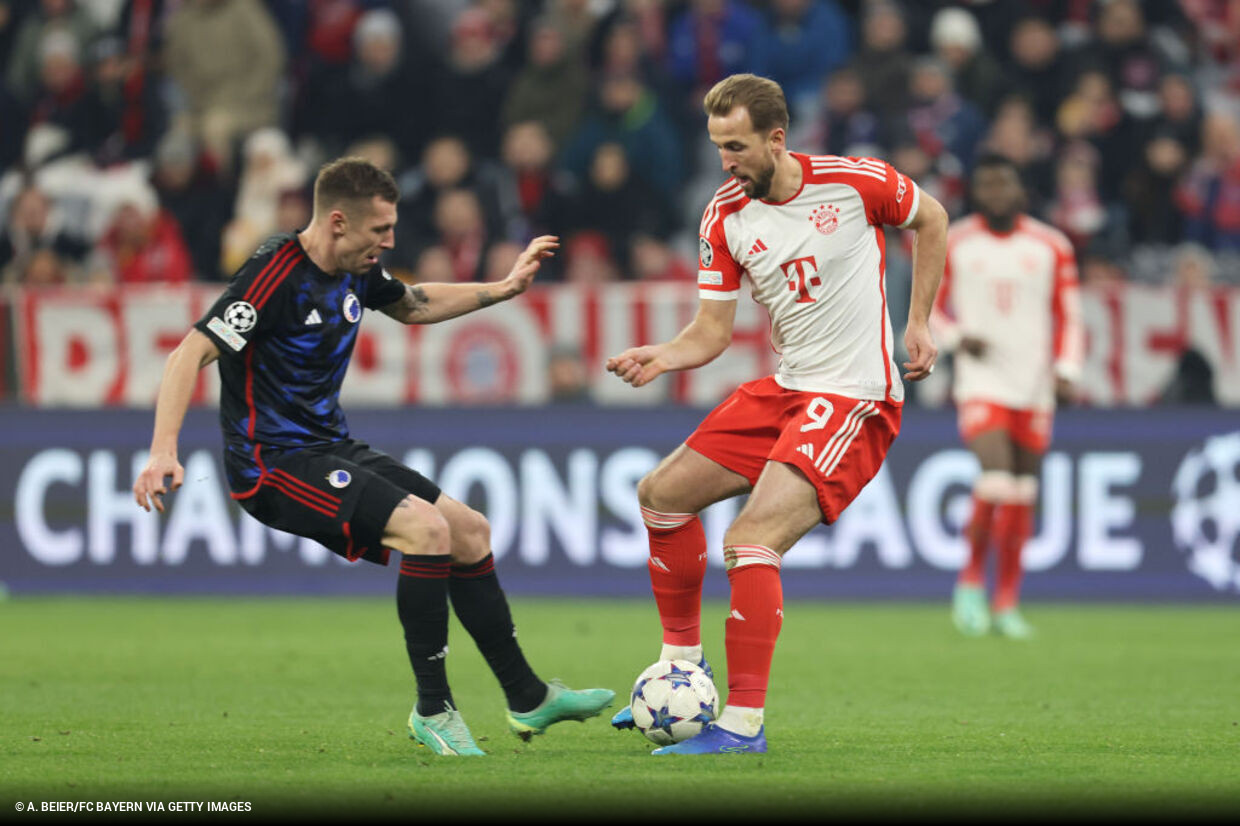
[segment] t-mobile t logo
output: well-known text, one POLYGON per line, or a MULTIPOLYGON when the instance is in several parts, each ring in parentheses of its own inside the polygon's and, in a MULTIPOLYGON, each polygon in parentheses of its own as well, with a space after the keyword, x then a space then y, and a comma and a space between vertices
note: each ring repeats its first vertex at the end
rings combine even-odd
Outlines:
POLYGON ((817 301, 809 295, 808 286, 821 286, 821 280, 817 275, 816 259, 812 255, 793 259, 779 264, 788 282, 789 290, 799 293, 795 303, 813 303, 817 301))

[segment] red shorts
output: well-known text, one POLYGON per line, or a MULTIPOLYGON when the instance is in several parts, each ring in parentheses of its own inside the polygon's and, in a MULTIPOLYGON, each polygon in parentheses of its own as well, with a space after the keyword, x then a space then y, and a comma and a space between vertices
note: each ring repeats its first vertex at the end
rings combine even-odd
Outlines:
POLYGON ((864 401, 833 394, 787 390, 778 384, 772 376, 744 384, 714 409, 688 438, 685 445, 755 484, 768 460, 797 466, 815 486, 824 523, 831 524, 877 473, 900 426, 902 404, 884 401, 864 401))
POLYGON ((1043 454, 1050 445, 1053 417, 1052 410, 1014 409, 983 400, 972 400, 958 406, 958 425, 963 440, 968 443, 982 433, 994 430, 1001 430, 1008 433, 1013 442, 1030 451, 1043 454))

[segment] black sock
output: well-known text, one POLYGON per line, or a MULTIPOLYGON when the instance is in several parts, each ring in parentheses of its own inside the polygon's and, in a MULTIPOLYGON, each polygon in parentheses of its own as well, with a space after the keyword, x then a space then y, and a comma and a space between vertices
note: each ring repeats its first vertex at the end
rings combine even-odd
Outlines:
POLYGON ((416 681, 418 695, 417 712, 424 717, 446 711, 452 699, 446 675, 448 624, 448 584, 450 557, 446 555, 407 555, 402 557, 397 589, 397 610, 405 634, 406 646, 416 681))
POLYGON ((538 706, 546 697, 546 686, 534 673, 525 659, 517 640, 508 604, 495 572, 493 556, 489 554, 482 560, 471 565, 452 565, 449 590, 453 607, 461 623, 470 634, 503 688, 509 709, 516 712, 527 712, 538 706))

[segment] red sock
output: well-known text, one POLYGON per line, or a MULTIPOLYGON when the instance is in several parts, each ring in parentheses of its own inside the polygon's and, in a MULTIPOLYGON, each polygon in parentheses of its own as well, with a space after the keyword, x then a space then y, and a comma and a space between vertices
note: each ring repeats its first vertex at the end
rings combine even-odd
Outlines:
POLYGON ((1019 599, 1019 590, 1023 573, 1021 554, 1025 544, 1032 534, 1033 522, 1033 505, 1029 503, 1004 503, 999 508, 995 518, 994 529, 998 551, 998 561, 997 582, 993 607, 996 612, 1015 608, 1019 599))
POLYGON ((996 506, 994 502, 980 498, 974 494, 972 515, 964 532, 969 544, 970 554, 968 561, 958 577, 959 585, 982 586, 985 580, 985 567, 992 536, 992 525, 996 506))
POLYGON ((700 628, 701 590, 707 563, 706 539, 700 518, 695 514, 665 514, 642 507, 642 514, 648 530, 650 557, 648 565, 653 592, 663 628, 663 642, 670 645, 695 646, 701 643, 700 628))
POLYGON ((725 641, 728 671, 728 705, 756 708, 764 707, 774 649, 782 624, 782 592, 779 555, 765 547, 753 545, 734 545, 725 548, 725 559, 729 564, 728 576, 731 587, 731 612, 725 624, 725 641))

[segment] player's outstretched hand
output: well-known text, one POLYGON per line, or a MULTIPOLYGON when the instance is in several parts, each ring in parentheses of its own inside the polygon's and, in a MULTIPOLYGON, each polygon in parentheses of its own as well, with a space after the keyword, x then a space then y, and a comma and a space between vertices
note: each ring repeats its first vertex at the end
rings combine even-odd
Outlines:
POLYGON ((634 387, 641 387, 666 371, 668 367, 659 356, 659 352, 656 346, 647 345, 628 349, 617 355, 606 359, 606 369, 634 387))
POLYGON ((906 329, 904 341, 910 360, 903 363, 907 372, 902 375, 906 380, 915 381, 923 380, 933 371, 938 352, 935 346, 927 324, 910 322, 906 329))
POLYGON ((505 281, 505 297, 511 297, 522 293, 529 287, 543 260, 552 257, 560 245, 558 236, 545 235, 534 238, 519 256, 505 281))
POLYGON ((1078 399, 1077 388, 1074 382, 1062 377, 1057 377, 1056 381, 1055 392, 1057 403, 1063 405, 1067 405, 1076 403, 1078 399))
POLYGON ((175 456, 168 454, 152 454, 146 466, 137 478, 133 489, 136 501, 145 511, 150 512, 152 504, 161 514, 165 510, 162 498, 167 492, 177 490, 183 483, 184 469, 175 456), (166 483, 170 476, 171 484, 166 483))

